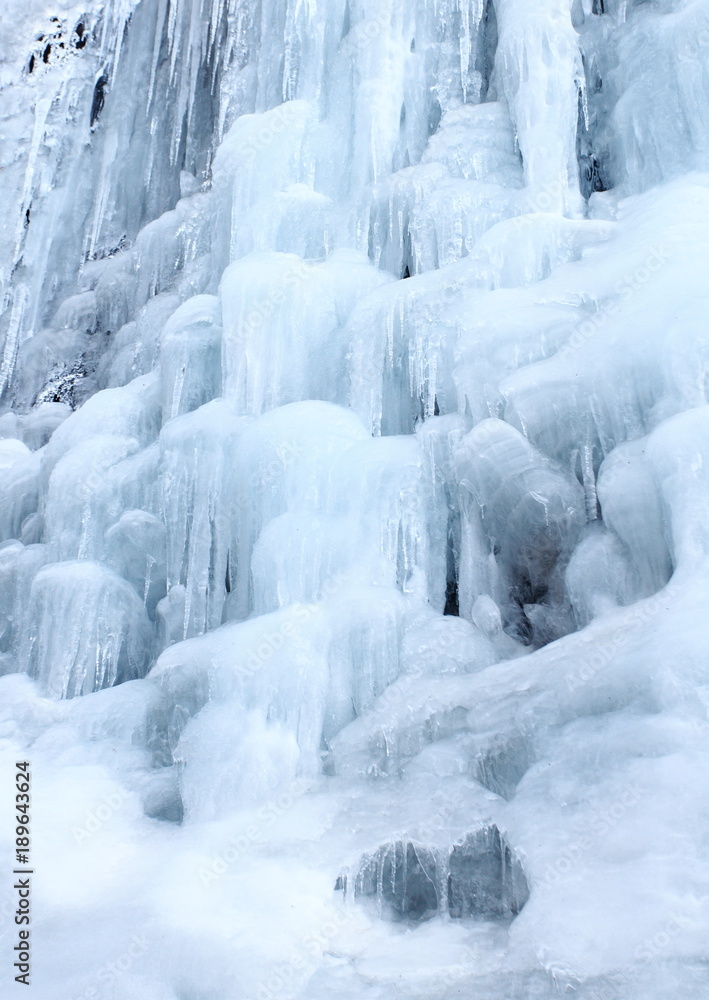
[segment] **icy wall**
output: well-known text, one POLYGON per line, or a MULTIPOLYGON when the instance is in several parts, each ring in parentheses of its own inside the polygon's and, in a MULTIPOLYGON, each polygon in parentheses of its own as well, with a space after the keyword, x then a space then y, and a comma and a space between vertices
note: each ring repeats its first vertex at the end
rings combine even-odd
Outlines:
MULTIPOLYGON (((0 330, 0 734, 3 858, 14 844, 11 799, 15 760, 32 761, 33 993, 37 1000, 552 1000, 705 1000, 709 992, 709 616, 709 400, 709 173, 709 0, 91 0, 3 1, 0 60, 3 321, 0 330)), ((1 975, 14 996, 10 952, 16 940, 8 862, 0 905, 1 975)))

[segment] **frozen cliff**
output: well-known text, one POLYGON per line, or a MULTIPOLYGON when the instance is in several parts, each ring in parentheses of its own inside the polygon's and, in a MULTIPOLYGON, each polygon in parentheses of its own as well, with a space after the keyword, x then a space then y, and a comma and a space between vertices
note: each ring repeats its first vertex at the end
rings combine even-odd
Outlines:
POLYGON ((0 279, 0 780, 3 856, 0 977, 15 996, 14 943, 15 762, 31 764, 32 998, 37 1000, 333 1000, 705 1000, 709 989, 709 172, 709 0, 138 0, 1 0, 0 53, 0 279))

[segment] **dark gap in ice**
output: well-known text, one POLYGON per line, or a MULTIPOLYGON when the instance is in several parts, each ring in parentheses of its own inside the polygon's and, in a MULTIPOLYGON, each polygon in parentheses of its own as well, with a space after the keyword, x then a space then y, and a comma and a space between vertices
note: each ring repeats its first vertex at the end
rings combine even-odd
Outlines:
POLYGON ((605 14, 605 0, 593 0, 592 13, 595 15, 601 15, 605 14))
POLYGON ((534 761, 534 755, 528 742, 521 734, 503 743, 498 743, 476 757, 473 776, 483 787, 506 800, 513 798, 519 782, 534 761))
POLYGON ((428 127, 428 135, 431 136, 437 131, 442 117, 442 111, 441 106, 437 99, 434 100, 429 112, 428 127))
POLYGON ((36 406, 45 402, 57 402, 66 403, 73 410, 80 406, 92 392, 94 387, 90 377, 96 366, 83 355, 70 364, 62 363, 55 366, 35 398, 32 405, 36 406))
POLYGON ((184 821, 184 804, 176 781, 170 785, 153 791, 147 795, 143 805, 145 815, 150 818, 179 825, 184 821))
POLYGON ((589 197, 591 193, 605 191, 609 189, 605 179, 606 169, 604 164, 592 154, 586 161, 582 178, 582 191, 585 197, 589 197))
POLYGON ((486 0, 485 8, 482 20, 481 29, 478 34, 478 44, 477 67, 481 75, 482 80, 481 84, 480 101, 485 102, 488 96, 498 42, 498 33, 496 12, 493 0, 486 0))
POLYGON ((593 99, 602 92, 602 79, 593 67, 589 68, 584 57, 583 61, 586 78, 586 91, 579 90, 578 103, 577 148, 577 158, 579 169, 579 183, 582 196, 587 199, 594 193, 606 191, 613 186, 610 179, 607 152, 601 148, 600 139, 601 126, 605 113, 598 100, 593 99))
POLYGON ((521 606, 537 604, 546 596, 548 589, 545 582, 543 582, 537 578, 533 579, 531 575, 524 573, 518 579, 516 588, 521 606))
POLYGON ((93 129, 100 116, 105 104, 106 93, 105 93, 108 80, 108 76, 103 72, 95 84, 93 95, 90 116, 90 127, 93 129))
POLYGON ((503 631, 512 638, 527 646, 532 644, 534 630, 532 624, 527 616, 524 605, 518 598, 513 597, 511 604, 507 607, 505 616, 503 622, 503 631))
POLYGON ((459 616, 459 597, 457 580, 448 580, 446 587, 446 597, 444 611, 444 615, 451 616, 459 616))
MULTIPOLYGON (((187 170, 195 176, 207 179, 210 175, 213 152, 212 141, 219 122, 219 95, 222 84, 222 74, 224 70, 220 57, 228 38, 227 19, 223 18, 220 23, 220 28, 198 69, 192 104, 191 113, 185 113, 180 136, 180 144, 175 161, 178 177, 180 170, 187 170)), ((163 41, 166 63, 169 59, 169 38, 165 36, 163 41)), ((292 80, 288 83, 289 91, 298 81, 292 80)), ((281 75, 285 66, 281 61, 281 75)))
POLYGON ((342 30, 341 33, 341 40, 345 38, 349 33, 351 29, 351 16, 349 0, 347 0, 345 6, 342 30))
POLYGON ((89 40, 89 34, 86 28, 86 16, 80 18, 70 36, 64 24, 59 18, 53 17, 48 20, 57 27, 53 30, 35 35, 35 41, 27 63, 27 73, 31 74, 37 69, 39 64, 49 65, 56 62, 57 58, 70 51, 75 51, 83 49, 89 40))
POLYGON ((411 237, 411 233, 407 222, 402 244, 402 265, 401 278, 410 278, 415 272, 414 258, 411 237))
POLYGON ((74 31, 75 38, 73 40, 74 47, 79 50, 83 49, 87 43, 88 39, 88 35, 86 32, 84 22, 80 21, 76 25, 74 31))
POLYGON ((93 252, 85 254, 85 262, 90 261, 103 260, 114 256, 128 246, 127 234, 123 234, 118 241, 114 244, 97 248, 93 252))
POLYGON ((448 541, 446 555, 446 572, 447 576, 444 615, 459 616, 459 591, 457 569, 457 550, 455 525, 449 522, 448 541))

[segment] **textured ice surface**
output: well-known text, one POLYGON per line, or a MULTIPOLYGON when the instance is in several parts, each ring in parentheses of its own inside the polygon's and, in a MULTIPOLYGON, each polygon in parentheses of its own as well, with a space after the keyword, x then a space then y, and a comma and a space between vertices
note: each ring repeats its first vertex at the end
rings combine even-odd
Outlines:
MULTIPOLYGON (((14 761, 33 762, 33 997, 44 1000, 550 1000, 705 1000, 709 989, 708 719, 709 316, 709 0, 92 0, 88 3, 4 0, 0 25, 0 281, 0 800, 8 810, 14 761)), ((13 900, 5 882, 0 903, 3 995, 12 993, 13 900)), ((14 824, 9 810, 0 837, 9 855, 14 824)))

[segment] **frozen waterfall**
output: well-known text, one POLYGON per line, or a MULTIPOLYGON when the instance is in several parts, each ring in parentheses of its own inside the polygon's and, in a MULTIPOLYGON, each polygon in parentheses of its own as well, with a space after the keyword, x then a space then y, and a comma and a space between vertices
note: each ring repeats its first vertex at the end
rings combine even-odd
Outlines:
POLYGON ((709 973, 709 0, 56 0, 0 0, 0 280, 0 792, 2 994, 44 1000, 454 1000, 707 1000, 709 973), (13 865, 32 868, 31 921, 18 897, 13 865), (31 769, 31 805, 14 812, 20 761, 31 769))

